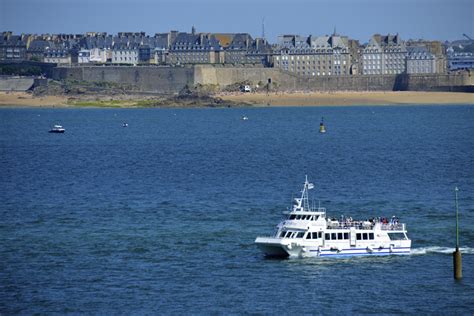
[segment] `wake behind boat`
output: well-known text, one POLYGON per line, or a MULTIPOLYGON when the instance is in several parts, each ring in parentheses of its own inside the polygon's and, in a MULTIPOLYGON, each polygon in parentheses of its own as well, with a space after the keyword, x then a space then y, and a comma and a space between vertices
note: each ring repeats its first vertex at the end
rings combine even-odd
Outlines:
POLYGON ((336 257, 410 254, 411 241, 407 236, 406 226, 398 221, 396 216, 389 220, 385 218, 374 218, 370 220, 362 221, 353 220, 349 217, 345 217, 340 220, 326 218, 326 208, 317 208, 309 206, 308 191, 315 186, 306 179, 303 190, 300 198, 296 198, 292 209, 284 220, 278 224, 276 234, 270 237, 257 237, 255 242, 266 256, 281 257, 336 257))

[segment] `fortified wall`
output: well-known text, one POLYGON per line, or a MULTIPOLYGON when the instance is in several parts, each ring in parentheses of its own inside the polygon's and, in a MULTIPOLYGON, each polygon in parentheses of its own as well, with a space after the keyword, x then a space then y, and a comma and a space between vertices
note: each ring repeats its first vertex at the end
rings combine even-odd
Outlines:
POLYGON ((34 84, 35 79, 28 77, 3 76, 0 76, 0 91, 26 91, 30 89, 31 89, 34 84))
POLYGON ((474 85, 474 79, 469 72, 453 74, 436 74, 414 75, 403 74, 397 75, 384 75, 370 76, 366 75, 334 76, 303 78, 292 73, 283 71, 275 68, 250 68, 195 66, 194 80, 195 84, 212 85, 218 85, 222 87, 236 83, 243 82, 251 82, 253 85, 270 83, 270 89, 280 91, 457 91, 469 90, 468 87, 474 85))
POLYGON ((222 89, 228 86, 246 82, 254 86, 267 87, 272 91, 335 91, 339 90, 354 91, 472 91, 473 85, 473 79, 470 72, 453 74, 399 75, 388 75, 370 76, 364 75, 302 78, 294 74, 274 68, 240 67, 208 66, 180 67, 132 66, 89 66, 85 67, 60 67, 53 69, 53 79, 60 80, 71 80, 95 82, 111 82, 129 85, 142 92, 163 93, 177 93, 187 86, 202 85, 212 85, 222 89))
POLYGON ((136 89, 143 92, 168 93, 177 93, 186 86, 194 84, 194 68, 172 67, 154 67, 110 66, 91 66, 89 67, 59 67, 53 70, 53 79, 58 80, 72 80, 94 82, 110 82, 124 84, 132 86, 136 89))

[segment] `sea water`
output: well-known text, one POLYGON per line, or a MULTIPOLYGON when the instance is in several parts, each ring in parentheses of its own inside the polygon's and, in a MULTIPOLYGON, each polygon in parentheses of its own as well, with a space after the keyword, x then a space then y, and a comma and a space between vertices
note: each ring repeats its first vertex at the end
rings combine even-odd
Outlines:
POLYGON ((0 109, 0 314, 96 313, 105 314, 233 313, 350 314, 372 313, 473 314, 474 304, 474 106, 362 106, 358 107, 316 107, 203 109, 0 109), (315 185, 311 200, 327 208, 329 217, 349 216, 360 219, 397 216, 406 224, 413 246, 412 255, 322 260, 315 258, 274 260, 265 258, 253 242, 258 235, 270 235, 301 189, 306 174, 315 185), (464 278, 460 281, 453 280, 452 252, 455 245, 454 186, 459 186, 459 226, 464 278), (50 125, 57 122, 66 128, 65 134, 48 134, 50 125), (318 133, 320 118, 324 117, 327 134, 318 133))

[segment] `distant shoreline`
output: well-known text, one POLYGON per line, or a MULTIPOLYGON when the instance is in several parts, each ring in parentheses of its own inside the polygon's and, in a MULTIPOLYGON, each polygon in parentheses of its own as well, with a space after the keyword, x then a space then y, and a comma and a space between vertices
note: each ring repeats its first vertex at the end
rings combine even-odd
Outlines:
POLYGON ((461 104, 474 105, 474 94, 470 93, 450 92, 415 92, 411 91, 395 92, 390 91, 384 92, 357 92, 341 91, 339 92, 296 92, 246 93, 221 93, 205 98, 188 98, 183 102, 172 99, 154 98, 146 98, 142 96, 128 96, 127 98, 114 96, 82 96, 78 97, 64 96, 34 96, 30 93, 20 92, 0 92, 0 107, 57 107, 66 108, 89 107, 111 108, 176 107, 184 108, 197 107, 228 107, 251 106, 259 107, 270 106, 343 106, 394 105, 457 105, 461 104))

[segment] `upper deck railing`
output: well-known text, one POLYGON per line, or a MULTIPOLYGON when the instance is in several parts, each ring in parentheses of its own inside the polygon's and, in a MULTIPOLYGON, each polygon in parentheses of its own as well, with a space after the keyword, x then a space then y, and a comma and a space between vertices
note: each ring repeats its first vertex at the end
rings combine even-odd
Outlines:
POLYGON ((372 230, 378 224, 381 230, 388 230, 405 231, 405 224, 401 223, 383 224, 385 223, 375 223, 368 221, 357 221, 345 222, 331 221, 327 221, 327 229, 349 229, 353 227, 360 230, 372 230))

